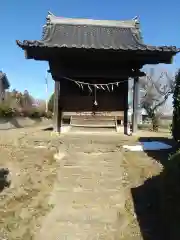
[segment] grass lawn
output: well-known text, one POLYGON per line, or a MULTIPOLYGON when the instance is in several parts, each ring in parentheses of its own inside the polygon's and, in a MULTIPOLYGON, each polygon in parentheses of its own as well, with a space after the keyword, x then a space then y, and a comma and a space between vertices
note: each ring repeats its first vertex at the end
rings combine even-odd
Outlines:
POLYGON ((56 175, 57 164, 53 157, 54 150, 49 145, 48 149, 33 148, 39 144, 38 138, 43 138, 43 136, 37 136, 33 129, 29 129, 25 131, 15 130, 1 132, 0 147, 0 151, 1 155, 0 160, 0 167, 7 167, 10 171, 9 177, 11 181, 10 188, 4 189, 0 194, 0 239, 6 239, 10 240, 19 239, 24 239, 28 240, 33 239, 33 237, 40 227, 41 219, 53 206, 48 205, 48 200, 49 194, 52 190, 56 175))

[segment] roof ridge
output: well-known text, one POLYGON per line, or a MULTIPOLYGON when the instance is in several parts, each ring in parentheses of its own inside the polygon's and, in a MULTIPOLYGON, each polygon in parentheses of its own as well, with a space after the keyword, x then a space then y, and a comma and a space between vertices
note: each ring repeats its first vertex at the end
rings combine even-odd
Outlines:
POLYGON ((100 26, 125 27, 132 28, 136 28, 137 22, 138 21, 137 19, 125 20, 106 20, 82 18, 72 18, 62 17, 58 17, 49 12, 46 18, 47 20, 47 25, 52 24, 64 24, 81 25, 85 25, 100 26))

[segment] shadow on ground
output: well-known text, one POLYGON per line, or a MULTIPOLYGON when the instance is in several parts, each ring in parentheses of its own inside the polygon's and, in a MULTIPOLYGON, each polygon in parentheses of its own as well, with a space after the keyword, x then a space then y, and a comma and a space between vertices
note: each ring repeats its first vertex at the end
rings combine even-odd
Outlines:
POLYGON ((150 157, 154 159, 158 162, 159 162, 164 166, 165 166, 168 160, 169 156, 169 154, 171 154, 176 151, 178 146, 177 146, 176 142, 171 139, 172 138, 158 137, 152 137, 148 138, 142 137, 144 138, 139 138, 139 142, 151 142, 153 141, 157 142, 161 142, 169 145, 173 147, 170 149, 161 150, 155 151, 146 151, 146 154, 150 157))
POLYGON ((146 154, 150 157, 161 163, 164 167, 163 171, 159 175, 145 181, 144 184, 136 188, 131 189, 132 196, 135 210, 143 238, 145 240, 161 240, 168 239, 175 240, 180 239, 180 209, 179 205, 180 201, 180 171, 177 171, 177 167, 174 167, 174 162, 169 161, 169 155, 175 153, 179 147, 173 140, 165 138, 159 138, 140 138, 139 141, 159 141, 163 142, 172 146, 171 149, 155 151, 147 151, 146 154))
POLYGON ((55 129, 52 127, 47 127, 42 129, 44 130, 42 131, 53 131, 55 129))
POLYGON ((7 169, 2 168, 1 170, 0 168, 0 192, 1 192, 6 188, 10 186, 10 182, 7 178, 9 173, 9 170, 7 169))
POLYGON ((53 131, 53 127, 45 127, 47 128, 43 128, 43 131, 53 131))

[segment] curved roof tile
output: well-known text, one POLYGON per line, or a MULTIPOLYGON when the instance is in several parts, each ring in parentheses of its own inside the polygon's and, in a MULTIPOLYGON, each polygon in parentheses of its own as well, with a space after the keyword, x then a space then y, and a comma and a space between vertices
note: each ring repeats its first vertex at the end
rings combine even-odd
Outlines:
POLYGON ((140 35, 139 23, 137 20, 119 21, 115 21, 84 19, 80 19, 62 18, 49 14, 47 18, 47 22, 45 26, 44 25, 42 40, 38 41, 37 40, 33 41, 26 40, 22 42, 16 41, 19 46, 24 49, 35 47, 42 48, 74 48, 97 49, 107 49, 127 51, 147 51, 170 52, 174 53, 180 52, 180 49, 173 46, 159 46, 159 47, 147 45, 143 43, 140 35))

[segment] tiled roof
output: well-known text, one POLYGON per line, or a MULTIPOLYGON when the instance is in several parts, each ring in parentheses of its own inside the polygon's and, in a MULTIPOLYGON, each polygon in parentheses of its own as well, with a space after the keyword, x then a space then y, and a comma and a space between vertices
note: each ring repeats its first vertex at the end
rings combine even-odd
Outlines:
POLYGON ((47 19, 47 23, 44 28, 42 41, 30 41, 26 40, 22 42, 18 41, 16 42, 20 47, 24 49, 37 47, 60 48, 74 48, 97 49, 105 49, 120 50, 124 51, 128 50, 135 51, 149 51, 172 52, 176 53, 179 52, 179 49, 173 46, 162 46, 158 47, 146 45, 142 43, 140 35, 140 31, 138 27, 138 23, 136 20, 122 21, 108 21, 102 20, 80 19, 75 19, 59 18, 52 15, 49 15, 47 19))

